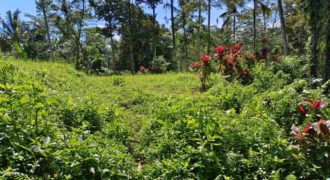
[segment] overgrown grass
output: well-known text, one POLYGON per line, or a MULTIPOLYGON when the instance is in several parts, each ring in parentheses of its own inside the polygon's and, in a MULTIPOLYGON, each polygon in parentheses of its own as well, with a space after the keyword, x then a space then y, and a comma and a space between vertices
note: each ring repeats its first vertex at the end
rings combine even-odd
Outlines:
MULTIPOLYGON (((70 65, 47 62, 35 62, 18 60, 13 58, 1 58, 0 63, 0 105, 0 143, 5 145, 0 148, 0 176, 6 178, 29 177, 33 178, 78 179, 190 179, 241 179, 282 178, 291 174, 301 178, 322 177, 317 162, 308 160, 308 156, 292 146, 288 131, 292 124, 301 125, 312 120, 301 116, 296 104, 306 97, 327 99, 322 93, 322 88, 311 89, 306 80, 297 80, 299 73, 293 74, 294 69, 284 63, 270 66, 263 64, 258 65, 253 69, 254 81, 251 85, 243 85, 238 82, 228 82, 219 75, 212 76, 213 87, 204 93, 199 93, 199 81, 197 75, 192 73, 144 74, 103 77, 90 76, 76 70, 70 65)), ((325 117, 330 113, 326 109, 321 111, 325 117)))

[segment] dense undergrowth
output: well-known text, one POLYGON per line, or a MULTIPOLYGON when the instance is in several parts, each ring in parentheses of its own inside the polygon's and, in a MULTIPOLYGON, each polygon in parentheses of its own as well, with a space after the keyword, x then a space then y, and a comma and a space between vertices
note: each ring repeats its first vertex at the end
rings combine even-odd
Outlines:
POLYGON ((252 68, 253 82, 248 85, 243 85, 238 81, 227 82, 221 75, 211 75, 212 86, 207 92, 199 93, 199 83, 195 74, 175 74, 98 77, 88 76, 74 70, 71 66, 53 63, 20 61, 2 58, 0 72, 0 144, 0 177, 8 179, 51 179, 190 179, 285 179, 329 178, 329 165, 327 132, 311 128, 307 123, 329 118, 328 97, 324 92, 326 87, 311 87, 309 78, 301 79, 305 71, 298 59, 291 57, 274 64, 261 63, 252 68), (291 127, 295 124, 296 130, 307 125, 309 129, 303 133, 303 139, 292 138, 291 127), (322 105, 309 110, 305 99, 322 100, 322 105), (311 136, 313 132, 323 137, 311 136))

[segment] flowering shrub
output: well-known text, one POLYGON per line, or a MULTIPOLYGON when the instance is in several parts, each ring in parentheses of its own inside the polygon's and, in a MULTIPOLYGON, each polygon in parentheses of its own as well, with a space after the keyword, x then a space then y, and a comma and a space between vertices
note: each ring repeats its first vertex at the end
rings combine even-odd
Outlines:
POLYGON ((330 139, 330 121, 321 119, 321 120, 312 123, 308 123, 301 129, 298 127, 292 125, 291 132, 291 137, 297 144, 299 149, 305 154, 307 162, 311 164, 311 166, 317 167, 318 171, 318 175, 322 177, 327 177, 330 173, 329 165, 330 159, 329 155, 330 145, 329 147, 330 139))
POLYGON ((144 73, 148 70, 142 65, 139 67, 139 72, 144 73))
POLYGON ((252 80, 251 72, 249 68, 253 62, 252 60, 254 56, 252 55, 246 56, 242 45, 238 44, 234 44, 229 48, 223 45, 215 47, 215 54, 213 59, 215 59, 218 61, 211 62, 212 57, 209 55, 203 55, 198 63, 192 63, 191 68, 195 71, 201 70, 200 78, 203 92, 206 88, 206 81, 208 77, 212 72, 212 65, 214 66, 218 65, 218 72, 222 73, 227 79, 231 81, 235 79, 239 79, 242 84, 249 84, 252 80))
POLYGON ((319 117, 318 112, 319 114, 320 109, 322 109, 325 105, 324 101, 320 100, 314 101, 308 98, 307 98, 302 102, 298 103, 297 106, 301 113, 302 113, 305 117, 308 112, 312 111, 312 115, 313 114, 317 116, 318 119, 319 117))
POLYGON ((321 111, 325 106, 325 102, 322 100, 318 100, 314 101, 309 98, 305 98, 303 101, 297 104, 297 107, 305 121, 306 122, 303 128, 297 127, 296 125, 292 125, 290 134, 292 139, 295 143, 301 152, 303 152, 307 159, 307 162, 319 169, 318 171, 320 176, 329 175, 330 173, 329 165, 330 159, 328 155, 330 148, 328 144, 330 141, 330 120, 324 120, 324 116, 321 111))
POLYGON ((204 91, 207 89, 207 81, 209 77, 210 74, 212 73, 213 69, 211 65, 212 61, 211 60, 212 57, 209 55, 206 54, 202 56, 200 60, 197 64, 193 63, 192 64, 192 69, 196 71, 200 71, 200 73, 199 78, 201 82, 201 90, 204 91))
POLYGON ((319 122, 307 123, 302 130, 298 127, 293 125, 291 129, 291 131, 292 139, 302 144, 306 145, 310 147, 315 146, 317 142, 330 142, 330 130, 329 132, 330 125, 330 121, 322 120, 317 121, 319 122))

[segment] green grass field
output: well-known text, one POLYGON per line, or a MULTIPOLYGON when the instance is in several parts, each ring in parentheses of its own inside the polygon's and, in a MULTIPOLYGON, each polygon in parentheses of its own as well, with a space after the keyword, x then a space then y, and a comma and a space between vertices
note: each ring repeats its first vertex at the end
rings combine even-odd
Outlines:
MULTIPOLYGON (((1 58, 0 63, 0 119, 0 144, 0 177, 7 179, 23 178, 28 179, 197 179, 237 179, 284 178, 288 176, 316 177, 317 168, 305 169, 312 164, 306 160, 308 156, 290 145, 290 127, 302 118, 296 104, 305 96, 316 99, 322 97, 322 89, 309 89, 305 80, 293 80, 292 74, 284 72, 291 68, 284 63, 271 67, 260 64, 254 70, 254 83, 247 85, 227 81, 218 75, 212 77, 213 87, 203 94, 199 92, 200 83, 197 74, 189 73, 147 74, 112 76, 91 76, 75 70, 71 65, 46 62, 35 62, 18 60, 13 58, 1 58), (309 94, 301 94, 303 88, 309 94)), ((326 109, 321 113, 328 114, 326 109)))

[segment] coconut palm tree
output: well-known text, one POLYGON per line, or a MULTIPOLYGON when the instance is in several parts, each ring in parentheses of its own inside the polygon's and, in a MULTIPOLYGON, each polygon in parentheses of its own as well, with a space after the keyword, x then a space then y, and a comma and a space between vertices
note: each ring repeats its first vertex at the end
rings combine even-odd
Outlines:
POLYGON ((54 60, 53 52, 52 43, 50 35, 49 18, 48 14, 49 10, 48 8, 52 1, 48 0, 37 0, 36 3, 37 9, 38 9, 42 12, 44 24, 47 36, 47 40, 48 46, 50 57, 51 60, 54 60))
MULTIPOLYGON (((257 33, 256 26, 257 10, 260 5, 263 15, 264 13, 264 18, 266 14, 269 15, 271 11, 271 10, 265 3, 264 4, 262 0, 253 0, 253 46, 255 50, 256 48, 256 41, 257 33)), ((247 0, 250 1, 252 0, 247 0)))
POLYGON ((1 22, 2 25, 1 32, 3 35, 5 37, 10 40, 16 51, 21 58, 26 57, 26 56, 22 48, 20 43, 21 39, 22 31, 21 26, 20 15, 21 13, 18 9, 12 13, 13 12, 9 11, 5 14, 7 14, 6 21, 2 19, 1 22))

